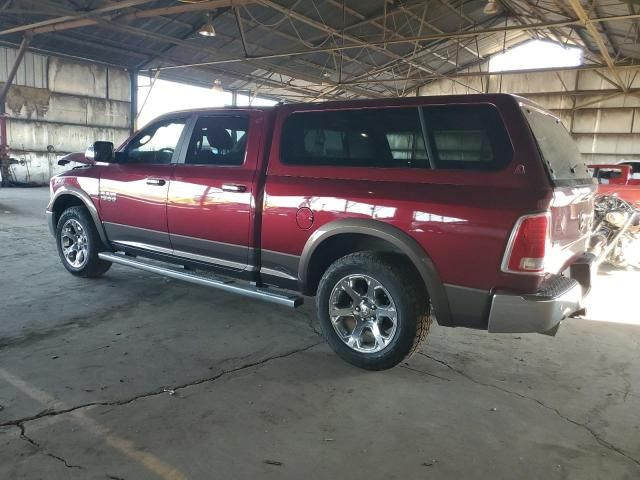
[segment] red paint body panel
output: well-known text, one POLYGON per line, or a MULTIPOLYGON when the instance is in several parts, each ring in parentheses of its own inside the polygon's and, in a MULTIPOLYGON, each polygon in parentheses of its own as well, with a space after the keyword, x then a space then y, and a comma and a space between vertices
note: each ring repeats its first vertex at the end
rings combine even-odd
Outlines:
MULTIPOLYGON (((168 228, 172 236, 177 235, 201 239, 206 241, 219 242, 246 248, 236 261, 246 264, 248 259, 248 249, 255 246, 254 235, 255 213, 258 167, 262 159, 261 145, 263 138, 265 114, 259 111, 251 111, 245 160, 243 166, 221 166, 176 164, 169 189, 167 206, 168 228), (232 192, 223 190, 224 185, 238 186, 246 190, 241 192, 232 192)), ((172 245, 178 242, 173 240, 172 245)))
POLYGON ((165 233, 158 241, 157 245, 164 247, 169 247, 166 206, 168 188, 175 166, 171 165, 112 164, 99 166, 100 172, 100 192, 116 194, 116 202, 105 201, 103 196, 100 201, 100 206, 99 210, 102 221, 165 233), (165 185, 151 185, 146 182, 150 178, 163 180, 165 185))
MULTIPOLYGON (((504 191, 487 192, 484 187, 466 187, 447 185, 432 185, 377 181, 355 183, 350 181, 276 176, 268 176, 264 208, 262 247, 271 250, 300 255, 310 235, 319 227, 331 221, 347 218, 369 218, 392 225, 405 232, 418 241, 433 260, 443 282, 456 285, 490 289, 498 285, 513 285, 515 279, 506 279, 499 268, 508 235, 523 210, 536 209, 543 199, 515 200, 507 209, 504 204, 504 191), (314 225, 308 230, 299 228, 296 224, 295 213, 305 206, 314 212, 314 225), (465 197, 466 202, 449 203, 457 192, 465 197), (293 190, 304 194, 290 195, 293 190)), ((515 278, 521 288, 535 288, 538 279, 515 278)))

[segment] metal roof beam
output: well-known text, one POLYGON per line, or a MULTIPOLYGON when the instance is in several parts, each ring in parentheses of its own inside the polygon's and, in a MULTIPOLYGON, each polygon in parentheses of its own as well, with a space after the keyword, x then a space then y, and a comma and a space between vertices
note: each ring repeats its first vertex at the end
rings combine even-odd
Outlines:
MULTIPOLYGON (((438 74, 433 69, 407 59, 401 55, 391 51, 381 46, 390 43, 414 43, 418 38, 396 40, 376 42, 365 41, 334 28, 321 23, 292 10, 282 6, 269 0, 257 0, 257 3, 270 7, 282 13, 290 16, 317 29, 357 44, 356 47, 366 47, 411 66, 416 69, 427 73, 438 74)), ((344 49, 344 45, 339 48, 340 51, 344 49)))
MULTIPOLYGON (((620 52, 621 52, 619 47, 614 40, 614 36, 610 30, 607 26, 606 22, 602 24, 602 28, 605 34, 608 41, 612 48, 615 55, 616 61, 620 56, 620 52)), ((594 7, 594 12, 597 16, 601 16, 598 7, 594 2, 593 9, 594 7)))
MULTIPOLYGON (((526 25, 515 25, 504 27, 494 27, 485 29, 460 31, 443 34, 431 34, 408 37, 401 39, 390 39, 374 41, 368 41, 363 45, 363 40, 356 44, 337 45, 329 47, 282 52, 272 54, 252 56, 248 58, 230 58, 209 62, 186 64, 163 67, 164 69, 181 68, 203 65, 218 65, 244 62, 256 59, 282 58, 287 57, 339 51, 363 48, 363 46, 377 46, 387 44, 412 43, 416 41, 461 38, 471 38, 482 35, 489 35, 501 32, 538 30, 553 27, 563 27, 580 24, 580 20, 563 21, 542 23, 526 25)), ((640 14, 623 15, 592 19, 590 21, 594 23, 605 21, 619 21, 640 18, 640 14)))
POLYGON ((599 50, 616 81, 621 89, 626 92, 628 89, 616 68, 615 63, 610 54, 606 46, 602 37, 594 24, 594 20, 590 19, 579 0, 568 0, 581 22, 586 28, 595 42, 599 50))
MULTIPOLYGON (((594 65, 585 65, 573 67, 563 67, 543 69, 524 69, 494 72, 488 71, 478 71, 454 72, 445 74, 447 79, 456 78, 505 76, 525 74, 539 74, 560 72, 587 71, 594 71, 597 73, 603 70, 608 71, 608 66, 605 64, 596 64, 594 65)), ((380 79, 370 80, 362 79, 360 80, 352 80, 345 82, 345 84, 378 83, 386 83, 396 81, 400 81, 400 79, 380 79)), ((615 67, 620 71, 627 70, 633 70, 640 69, 640 64, 619 64, 615 67)), ((433 76, 431 79, 435 80, 440 77, 433 76)), ((613 86, 618 87, 615 83, 609 81, 613 86)))
MULTIPOLYGON (((392 8, 384 10, 383 13, 379 13, 371 17, 366 17, 363 15, 359 15, 360 21, 356 23, 346 26, 345 30, 353 29, 366 24, 370 24, 382 29, 384 33, 389 32, 396 38, 406 38, 391 29, 387 28, 385 24, 378 22, 383 19, 388 15, 394 16, 398 13, 403 12, 416 18, 433 30, 441 33, 445 33, 433 26, 433 22, 445 17, 447 15, 441 15, 431 19, 428 23, 409 10, 409 8, 399 3, 395 3, 389 0, 386 0, 386 3, 390 4, 392 8)), ((420 52, 429 53, 443 60, 455 65, 455 62, 448 60, 447 58, 435 53, 435 46, 420 46, 420 52)), ((459 16, 468 21, 472 25, 476 25, 470 18, 458 11, 447 2, 443 0, 437 0, 442 4, 459 16)), ((329 3, 336 6, 340 6, 340 2, 336 0, 330 0, 329 3)), ((479 53, 469 50, 475 57, 479 53)), ((420 4, 412 5, 413 6, 420 6, 420 4)), ((417 46, 419 42, 414 42, 417 46)))
MULTIPOLYGON (((399 8, 408 15, 415 19, 428 28, 439 33, 445 33, 444 31, 435 26, 431 23, 426 21, 422 18, 412 12, 401 4, 399 8)), ((480 53, 475 51, 470 48, 465 46, 461 46, 460 41, 455 42, 460 46, 466 51, 481 59, 484 57, 480 53)))
POLYGON ((49 27, 92 15, 97 15, 107 13, 134 6, 149 3, 154 0, 124 0, 113 4, 87 12, 79 12, 72 14, 29 24, 11 28, 0 32, 0 35, 3 35, 25 31, 34 30, 41 28, 49 27))
MULTIPOLYGON (((213 54, 217 56, 219 52, 217 49, 209 48, 194 44, 188 41, 134 27, 119 24, 113 21, 104 19, 96 19, 97 24, 101 27, 124 32, 139 36, 156 40, 190 49, 196 52, 213 54)), ((255 63, 259 68, 267 70, 279 67, 263 63, 256 60, 249 59, 250 63, 255 63)), ((370 95, 372 92, 365 92, 355 87, 351 88, 347 87, 359 96, 370 95)), ((304 81, 311 83, 317 79, 305 80, 303 74, 298 74, 297 77, 304 81)), ((210 4, 212 2, 203 2, 199 4, 188 4, 200 6, 204 3, 210 4)), ((287 73, 289 77, 293 73, 287 73)), ((289 88, 284 85, 283 88, 289 88)), ((326 83, 334 83, 329 81, 326 83)), ((263 79, 263 77, 258 78, 263 79)))
MULTIPOLYGON (((351 80, 362 80, 375 75, 379 75, 385 72, 387 69, 392 67, 398 63, 396 60, 394 60, 375 69, 365 74, 359 76, 351 80)), ((426 54, 433 54, 432 47, 425 47, 424 49, 416 52, 412 54, 412 58, 418 58, 419 55, 426 54)), ((445 74, 439 74, 435 76, 430 76, 428 74, 426 78, 441 78, 449 75, 445 74)), ((410 77, 410 79, 415 80, 420 80, 420 78, 414 77, 410 77)), ((483 63, 484 59, 476 61, 479 63, 483 63)), ((475 39, 473 38, 468 41, 469 43, 475 39)))
POLYGON ((462 12, 462 8, 464 5, 464 1, 460 3, 460 10, 458 10, 450 4, 452 3, 445 0, 439 0, 437 1, 448 9, 453 13, 467 21, 470 25, 475 25, 476 23, 474 20, 467 15, 462 12))
MULTIPOLYGON (((243 18, 244 23, 252 27, 253 28, 249 32, 257 28, 264 29, 269 32, 269 33, 294 42, 304 44, 300 38, 294 36, 276 29, 271 29, 253 21, 254 20, 243 18)), ((372 67, 372 65, 356 58, 345 54, 343 57, 351 62, 357 63, 368 69, 372 67)), ((337 73, 337 70, 305 60, 303 61, 323 70, 328 70, 337 73)), ((313 40, 309 41, 313 43, 313 40)))
POLYGON ((115 17, 113 16, 107 16, 103 17, 104 9, 115 9, 116 5, 128 4, 119 8, 127 8, 134 4, 147 3, 152 0, 126 0, 102 9, 98 9, 75 16, 60 17, 56 20, 66 18, 70 21, 55 21, 56 19, 38 22, 43 25, 33 24, 19 27, 15 27, 4 31, 0 31, 0 35, 14 33, 17 31, 30 30, 34 34, 47 33, 55 31, 60 31, 85 27, 99 24, 99 20, 116 20, 120 22, 125 22, 137 19, 157 17, 162 16, 190 12, 211 10, 217 8, 241 5, 252 3, 252 0, 209 0, 196 3, 190 3, 168 7, 144 10, 139 10, 135 12, 115 17))
MULTIPOLYGON (((389 29, 386 25, 379 22, 379 18, 376 16, 369 18, 359 13, 352 9, 344 9, 347 11, 353 16, 355 16, 360 20, 359 24, 369 24, 374 26, 382 30, 385 36, 388 31, 394 38, 405 38, 399 34, 393 29, 389 29)), ((342 4, 339 1, 335 0, 329 0, 328 3, 338 8, 342 8, 342 4)), ((396 5, 395 11, 391 14, 394 14, 400 11, 402 7, 396 5)), ((413 43, 418 47, 423 48, 418 42, 413 43)), ((437 55, 435 55, 439 58, 443 59, 445 58, 437 55)), ((353 26, 348 26, 345 28, 350 28, 353 26)), ((411 13, 407 11, 406 13, 411 13)), ((428 28, 434 29, 430 27, 428 28)))

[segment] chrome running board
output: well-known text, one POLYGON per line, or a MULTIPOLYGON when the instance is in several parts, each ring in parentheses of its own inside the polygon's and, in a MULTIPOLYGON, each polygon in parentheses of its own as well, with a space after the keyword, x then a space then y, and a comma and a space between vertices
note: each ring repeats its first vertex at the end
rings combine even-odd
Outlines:
POLYGON ((145 271, 188 282, 218 289, 224 291, 262 300, 292 308, 296 308, 302 305, 304 301, 303 297, 290 294, 275 292, 267 288, 257 286, 248 284, 244 285, 237 284, 236 281, 208 275, 194 273, 167 266, 164 266, 115 253, 102 252, 97 255, 102 260, 139 269, 145 271))

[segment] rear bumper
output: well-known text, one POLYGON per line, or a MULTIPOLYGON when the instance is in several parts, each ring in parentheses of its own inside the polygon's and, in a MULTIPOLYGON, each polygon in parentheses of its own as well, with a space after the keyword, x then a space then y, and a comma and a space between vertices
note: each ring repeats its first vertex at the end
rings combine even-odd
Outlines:
POLYGON ((488 331, 496 333, 547 333, 554 334, 561 321, 583 309, 585 299, 590 290, 595 269, 595 256, 586 254, 571 266, 567 276, 555 275, 546 282, 541 290, 533 294, 516 294, 500 291, 495 292, 492 296, 488 322, 488 331))

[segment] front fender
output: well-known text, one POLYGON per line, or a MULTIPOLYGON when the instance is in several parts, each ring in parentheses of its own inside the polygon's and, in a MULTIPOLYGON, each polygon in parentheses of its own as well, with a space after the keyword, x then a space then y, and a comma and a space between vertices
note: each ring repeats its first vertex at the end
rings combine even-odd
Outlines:
POLYGON ((108 240, 96 206, 90 196, 85 192, 79 188, 72 185, 60 185, 51 198, 46 212, 50 232, 55 235, 56 222, 58 217, 61 212, 59 210, 65 196, 72 196, 78 198, 88 210, 94 222, 97 231, 103 243, 108 246, 108 240))

